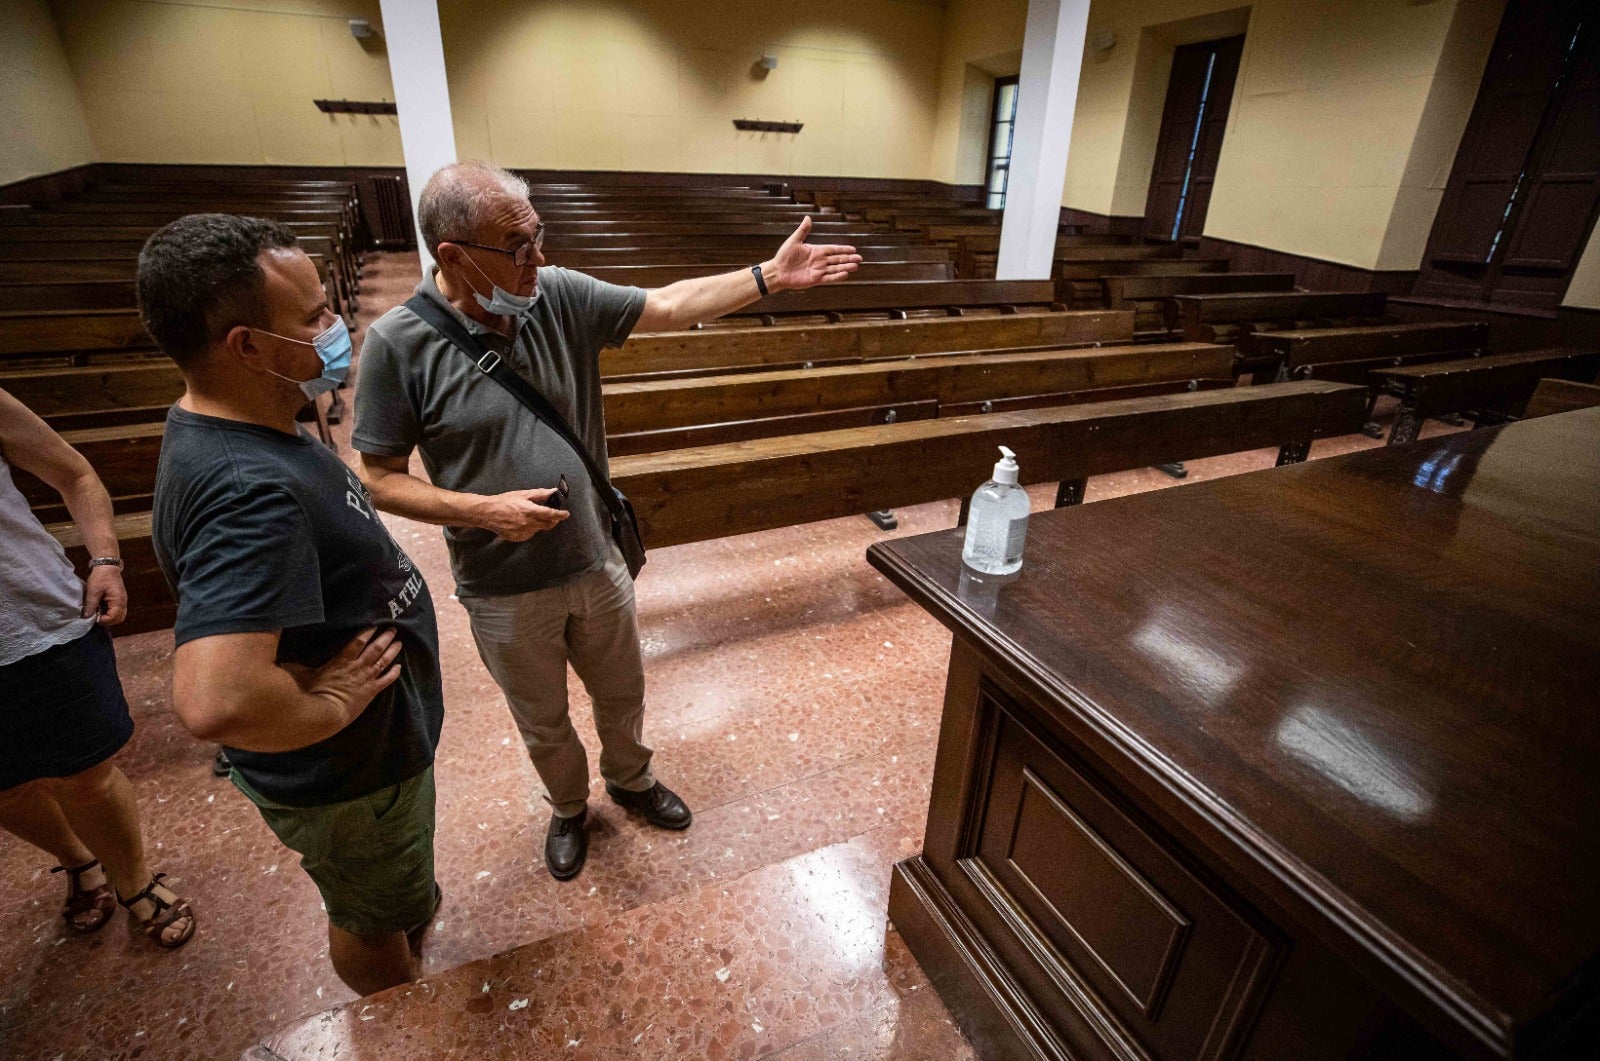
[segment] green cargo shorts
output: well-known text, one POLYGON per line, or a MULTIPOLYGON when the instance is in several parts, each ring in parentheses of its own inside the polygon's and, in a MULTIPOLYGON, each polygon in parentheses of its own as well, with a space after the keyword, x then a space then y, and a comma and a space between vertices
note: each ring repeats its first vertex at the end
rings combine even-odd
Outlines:
POLYGON ((435 789, 432 766, 408 780, 350 801, 315 807, 287 807, 259 794, 234 769, 229 779, 257 806, 264 820, 284 845, 301 856, 301 865, 320 891, 330 923, 354 935, 373 936, 412 930, 433 916, 436 898, 434 871, 435 789))

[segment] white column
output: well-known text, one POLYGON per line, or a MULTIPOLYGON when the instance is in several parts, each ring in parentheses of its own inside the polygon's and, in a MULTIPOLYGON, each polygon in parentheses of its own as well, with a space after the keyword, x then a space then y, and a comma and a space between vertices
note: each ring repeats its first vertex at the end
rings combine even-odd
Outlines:
MULTIPOLYGON (((402 141, 402 146, 414 217, 419 197, 429 177, 439 168, 456 160, 456 146, 436 0, 379 0, 402 141)), ((418 245, 424 274, 432 267, 432 260, 418 233, 418 245)))
POLYGON ((1013 143, 997 266, 999 279, 1046 279, 1050 277, 1083 56, 1090 0, 1029 0, 1013 143))

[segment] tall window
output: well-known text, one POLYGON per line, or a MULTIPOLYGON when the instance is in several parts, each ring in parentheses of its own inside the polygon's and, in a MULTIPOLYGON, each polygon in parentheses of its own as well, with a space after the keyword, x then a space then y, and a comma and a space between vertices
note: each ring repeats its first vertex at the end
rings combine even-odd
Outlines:
POLYGON ((1004 208, 1007 189, 1017 103, 1019 78, 1013 76, 996 79, 992 114, 986 185, 987 198, 986 205, 992 209, 1004 208))
POLYGON ((1600 26, 1591 3, 1581 0, 1510 0, 1438 211, 1414 294, 1447 299, 1510 304, 1548 311, 1560 304, 1600 205, 1600 26))
POLYGON ((1161 240, 1198 239, 1202 233, 1245 38, 1237 37, 1180 46, 1174 54, 1145 213, 1147 237, 1161 240))

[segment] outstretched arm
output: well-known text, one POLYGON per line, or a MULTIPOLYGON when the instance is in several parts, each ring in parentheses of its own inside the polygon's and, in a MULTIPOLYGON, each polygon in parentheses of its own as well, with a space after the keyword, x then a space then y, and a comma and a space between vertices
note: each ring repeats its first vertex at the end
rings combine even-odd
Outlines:
MULTIPOLYGON (((633 330, 642 332, 678 330, 726 315, 755 301, 761 295, 753 275, 747 268, 733 272, 687 280, 648 291, 645 308, 633 330)), ((845 245, 810 245, 804 242, 813 227, 810 217, 804 217, 796 231, 782 245, 772 259, 760 264, 769 291, 798 290, 846 279, 863 260, 853 247, 845 245)))

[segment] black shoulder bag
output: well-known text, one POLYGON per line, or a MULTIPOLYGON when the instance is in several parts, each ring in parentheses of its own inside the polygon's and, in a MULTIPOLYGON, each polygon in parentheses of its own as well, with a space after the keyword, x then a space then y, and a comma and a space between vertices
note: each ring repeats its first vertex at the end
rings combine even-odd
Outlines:
POLYGON ((623 494, 612 486, 587 449, 550 402, 494 352, 486 349, 448 311, 426 296, 417 293, 405 302, 406 307, 431 326, 472 361, 479 370, 506 390, 537 419, 541 420, 569 445, 583 462, 595 488, 610 514, 611 534, 623 557, 631 576, 636 577, 646 561, 646 554, 633 507, 623 494))

